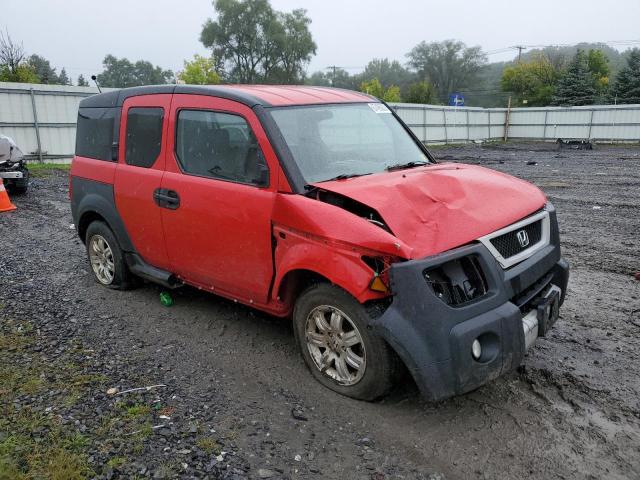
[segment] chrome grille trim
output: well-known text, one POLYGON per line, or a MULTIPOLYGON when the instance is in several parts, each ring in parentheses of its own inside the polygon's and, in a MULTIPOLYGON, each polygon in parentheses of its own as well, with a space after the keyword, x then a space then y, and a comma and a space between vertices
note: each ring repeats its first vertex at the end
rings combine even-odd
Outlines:
POLYGON ((545 209, 522 220, 482 237, 478 239, 491 253, 496 259, 502 268, 506 269, 528 258, 546 246, 550 244, 550 221, 549 214, 545 209), (504 234, 515 231, 537 221, 541 221, 542 228, 542 232, 540 240, 526 249, 517 254, 507 258, 503 257, 500 252, 496 249, 491 240, 504 234))

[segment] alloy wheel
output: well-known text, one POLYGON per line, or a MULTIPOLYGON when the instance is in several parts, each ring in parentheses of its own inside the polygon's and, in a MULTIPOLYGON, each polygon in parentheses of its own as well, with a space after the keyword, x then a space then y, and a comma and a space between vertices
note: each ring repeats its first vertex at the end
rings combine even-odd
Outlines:
POLYGON ((365 346, 361 335, 353 321, 342 311, 332 306, 322 305, 311 310, 306 320, 306 341, 308 350, 315 365, 320 371, 340 384, 347 386, 353 385, 362 379, 366 366, 365 346))
POLYGON ((100 235, 95 235, 90 238, 89 251, 90 262, 95 275, 99 282, 105 285, 109 285, 113 282, 115 274, 115 267, 113 253, 111 248, 105 238, 100 235))

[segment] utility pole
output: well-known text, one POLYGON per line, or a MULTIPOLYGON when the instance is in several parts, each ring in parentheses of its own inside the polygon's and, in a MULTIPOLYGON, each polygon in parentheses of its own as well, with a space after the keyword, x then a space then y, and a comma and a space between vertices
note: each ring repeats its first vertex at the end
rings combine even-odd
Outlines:
POLYGON ((522 46, 515 46, 511 48, 513 48, 517 49, 519 53, 518 54, 518 63, 522 62, 521 61, 522 51, 526 49, 528 47, 522 46))
POLYGON ((331 86, 335 86, 336 70, 342 67, 335 66, 337 65, 333 65, 327 67, 328 70, 332 70, 332 75, 331 86))

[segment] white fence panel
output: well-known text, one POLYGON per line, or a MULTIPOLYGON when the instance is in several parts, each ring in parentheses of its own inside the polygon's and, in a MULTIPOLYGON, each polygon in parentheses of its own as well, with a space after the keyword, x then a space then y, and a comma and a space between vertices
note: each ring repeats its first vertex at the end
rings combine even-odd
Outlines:
MULTIPOLYGON (((0 82, 0 134, 10 135, 27 154, 39 156, 38 131, 40 139, 40 152, 43 158, 70 158, 74 153, 77 110, 80 100, 97 92, 97 88, 28 84, 6 83, 0 82), (35 125, 34 108, 37 116, 38 129, 35 125)), ((640 142, 640 105, 528 108, 515 108, 510 110, 507 137, 513 139, 554 140, 558 138, 571 139, 590 139, 598 141, 640 142)), ((462 143, 466 142, 505 139, 506 108, 483 108, 424 105, 398 103, 390 105, 408 125, 420 140, 426 143, 462 143)))
MULTIPOLYGON (((509 114, 508 138, 515 139, 548 140, 553 141, 559 138, 568 139, 589 139, 597 141, 640 141, 640 105, 527 108, 512 108, 509 114)), ((420 140, 426 143, 454 143, 483 140, 504 139, 507 110, 503 108, 484 109, 469 107, 440 107, 427 105, 393 104, 392 106, 403 120, 409 124, 420 140), (419 108, 425 112, 425 120, 419 124, 419 108)))

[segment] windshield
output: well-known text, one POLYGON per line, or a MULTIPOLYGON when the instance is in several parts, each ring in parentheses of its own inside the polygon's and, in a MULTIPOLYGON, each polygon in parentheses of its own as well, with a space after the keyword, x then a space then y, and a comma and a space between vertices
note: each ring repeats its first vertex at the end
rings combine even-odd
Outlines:
POLYGON ((430 162, 427 157, 386 106, 380 103, 361 104, 325 105, 271 109, 271 114, 282 134, 307 184, 335 179, 381 172, 387 169, 404 165, 413 166, 430 162))

